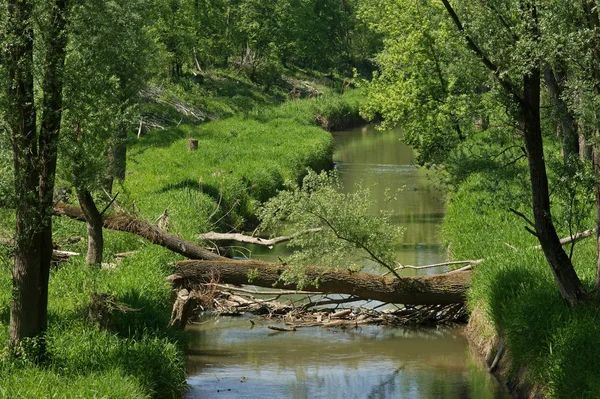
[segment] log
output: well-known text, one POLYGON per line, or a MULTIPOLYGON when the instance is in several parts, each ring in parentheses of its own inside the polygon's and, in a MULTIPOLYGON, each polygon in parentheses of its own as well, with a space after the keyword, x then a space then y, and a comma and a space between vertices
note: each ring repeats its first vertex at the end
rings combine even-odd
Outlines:
MULTIPOLYGON (((470 283, 471 275, 469 271, 414 277, 386 277, 370 273, 349 271, 345 269, 306 267, 307 281, 319 281, 318 286, 311 285, 302 287, 303 291, 344 294, 353 295, 366 300, 370 299, 388 303, 396 303, 418 305, 464 303, 466 291, 470 283)), ((250 284, 258 286, 292 290, 297 289, 296 284, 281 282, 280 277, 288 266, 272 263, 250 260, 229 260, 183 261, 176 263, 176 272, 167 278, 177 289, 207 282, 217 276, 220 282, 237 285, 250 284), (249 275, 253 277, 250 282, 249 275)))
MULTIPOLYGON (((280 281, 280 276, 287 266, 251 260, 241 261, 232 260, 216 254, 191 242, 162 231, 155 226, 126 214, 120 213, 111 215, 103 215, 103 228, 135 234, 193 260, 177 262, 177 271, 168 278, 175 288, 187 288, 198 283, 214 282, 216 276, 220 283, 237 285, 250 284, 263 287, 297 290, 296 284, 286 284, 280 281), (247 276, 254 275, 257 270, 259 275, 250 282, 247 276)), ((303 287, 303 291, 322 293, 332 293, 353 295, 366 300, 370 299, 388 303, 414 304, 418 305, 464 303, 466 291, 470 282, 470 271, 463 271, 444 274, 415 277, 380 276, 375 274, 349 271, 345 269, 339 269, 316 267, 307 267, 307 281, 319 281, 318 287, 312 286, 303 287)), ((85 218, 80 208, 68 206, 59 206, 54 209, 54 215, 70 217, 75 220, 85 222, 85 218)))
MULTIPOLYGON (((132 216, 120 213, 109 215, 103 215, 103 227, 107 229, 126 232, 140 236, 150 241, 155 244, 162 246, 172 251, 180 254, 190 259, 205 259, 210 260, 227 259, 208 250, 192 242, 180 238, 160 230, 158 227, 146 222, 139 220, 132 216)), ((54 214, 58 216, 65 216, 75 220, 85 222, 85 218, 83 213, 80 208, 69 206, 58 206, 54 208, 54 214)))

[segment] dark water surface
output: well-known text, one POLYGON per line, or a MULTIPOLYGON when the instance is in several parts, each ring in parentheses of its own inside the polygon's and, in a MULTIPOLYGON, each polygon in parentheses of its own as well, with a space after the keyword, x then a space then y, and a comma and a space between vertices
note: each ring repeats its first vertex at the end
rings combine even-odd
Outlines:
MULTIPOLYGON (((190 389, 187 398, 351 398, 510 398, 478 361, 472 359, 461 328, 406 329, 369 326, 349 330, 314 328, 307 328, 292 332, 274 332, 266 328, 269 323, 254 319, 254 326, 247 317, 206 318, 189 327, 193 340, 188 361, 188 382, 190 389)), ((406 228, 402 242, 398 243, 398 259, 402 264, 421 265, 442 262, 447 258, 436 231, 445 211, 443 196, 427 176, 426 171, 414 167, 414 152, 399 141, 399 131, 378 132, 369 126, 334 134, 336 144, 335 161, 346 189, 351 191, 356 183, 371 187, 373 198, 379 201, 373 212, 393 206, 397 216, 394 221, 406 228), (384 203, 386 186, 393 192, 399 188, 398 201, 384 203)), ((280 252, 252 250, 254 255, 267 260, 276 258, 280 252)), ((419 273, 431 273, 439 270, 424 270, 419 273)))

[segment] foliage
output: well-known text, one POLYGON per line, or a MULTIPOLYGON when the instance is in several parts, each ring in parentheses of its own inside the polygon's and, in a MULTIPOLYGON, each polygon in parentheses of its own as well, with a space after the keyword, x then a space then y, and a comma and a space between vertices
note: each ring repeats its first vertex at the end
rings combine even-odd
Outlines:
POLYGON ((111 151, 119 142, 118 132, 129 123, 133 117, 138 94, 148 78, 147 69, 152 47, 144 29, 145 9, 148 5, 146 0, 132 1, 112 1, 90 1, 76 4, 72 9, 69 21, 69 47, 65 65, 64 110, 60 145, 63 178, 83 189, 91 191, 103 186, 110 174, 109 163, 112 159, 111 151))
MULTIPOLYGON (((116 270, 91 268, 81 259, 74 260, 64 267, 52 271, 50 282, 49 309, 51 324, 46 336, 50 361, 44 366, 37 366, 23 359, 12 360, 7 357, 0 357, 0 377, 3 381, 0 391, 0 397, 50 398, 93 397, 119 398, 123 397, 160 398, 179 397, 184 381, 184 358, 181 335, 168 328, 171 289, 164 277, 170 271, 166 263, 174 257, 168 251, 151 247, 141 247, 135 257, 124 260, 116 270), (131 310, 114 312, 108 331, 87 320, 91 294, 106 291, 131 310)), ((11 285, 10 258, 0 255, 0 345, 5 346, 8 341, 8 311, 11 285)), ((107 248, 110 253, 138 247, 137 239, 118 233, 107 233, 107 248)), ((57 239, 83 234, 86 226, 78 222, 57 219, 57 239)), ((67 249, 82 252, 86 246, 84 242, 67 249)))
POLYGON ((486 92, 490 91, 486 76, 479 61, 465 48, 463 39, 447 16, 440 2, 421 1, 405 1, 399 6, 396 1, 366 1, 361 3, 359 14, 369 26, 383 37, 384 49, 374 58, 379 69, 371 82, 364 82, 368 89, 367 99, 362 111, 369 120, 379 116, 383 119, 381 126, 384 130, 401 124, 404 133, 404 141, 419 151, 418 162, 422 164, 438 164, 444 161, 452 149, 474 132, 474 115, 484 115, 486 92))
POLYGON ((357 263, 363 266, 365 259, 392 272, 396 265, 394 259, 394 246, 404 231, 392 225, 389 220, 390 215, 384 212, 376 216, 369 214, 369 207, 372 203, 369 190, 358 187, 354 193, 341 193, 341 184, 335 172, 323 172, 319 174, 309 171, 300 188, 291 183, 289 190, 279 192, 277 196, 269 200, 260 211, 261 222, 260 229, 276 234, 284 228, 298 233, 289 244, 297 250, 285 261, 291 265, 282 276, 283 281, 294 281, 302 285, 306 284, 303 265, 319 265, 333 267, 349 267, 355 271, 357 263), (319 227, 320 231, 306 234, 302 233, 319 227))

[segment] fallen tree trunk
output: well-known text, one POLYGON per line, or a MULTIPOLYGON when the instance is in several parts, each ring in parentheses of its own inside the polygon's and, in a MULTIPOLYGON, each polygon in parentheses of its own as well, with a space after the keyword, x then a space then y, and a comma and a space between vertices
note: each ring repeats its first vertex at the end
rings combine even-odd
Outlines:
MULTIPOLYGON (((158 227, 125 214, 119 213, 120 214, 105 215, 102 217, 103 227, 107 229, 126 232, 140 236, 154 243, 191 259, 203 259, 210 260, 227 259, 208 250, 192 242, 180 238, 160 230, 158 227)), ((54 214, 58 216, 65 216, 82 222, 86 221, 84 214, 80 208, 68 206, 59 206, 54 208, 54 214)))
MULTIPOLYGON (((363 299, 371 299, 388 303, 412 304, 417 305, 464 303, 466 291, 470 284, 471 274, 467 271, 445 274, 414 277, 386 277, 370 273, 354 272, 343 269, 308 267, 306 271, 308 281, 318 281, 318 286, 312 285, 302 287, 303 291, 354 295, 363 299)), ((230 259, 218 261, 185 261, 177 262, 177 270, 168 278, 175 288, 190 287, 217 279, 222 283, 239 285, 248 284, 265 287, 287 289, 297 289, 296 284, 285 284, 279 278, 288 266, 252 260, 240 261, 230 259)))
MULTIPOLYGON (((103 228, 132 233, 196 261, 177 262, 177 272, 168 278, 175 288, 187 288, 199 283, 214 282, 215 277, 219 282, 238 285, 247 284, 271 288, 296 289, 296 284, 285 284, 280 281, 280 276, 287 266, 251 260, 243 261, 231 260, 207 250, 192 242, 182 239, 160 230, 155 226, 125 214, 103 215, 103 228), (250 281, 248 276, 257 272, 258 276, 250 281)), ((308 267, 307 272, 307 281, 319 281, 318 287, 312 286, 303 287, 304 291, 355 295, 364 299, 371 299, 389 303, 417 304, 421 305, 463 303, 465 299, 465 294, 470 282, 470 275, 468 271, 437 275, 398 278, 394 276, 386 277, 369 273, 353 272, 343 269, 308 267)), ((66 216, 85 223, 84 213, 78 207, 61 206, 54 209, 55 215, 66 216)))

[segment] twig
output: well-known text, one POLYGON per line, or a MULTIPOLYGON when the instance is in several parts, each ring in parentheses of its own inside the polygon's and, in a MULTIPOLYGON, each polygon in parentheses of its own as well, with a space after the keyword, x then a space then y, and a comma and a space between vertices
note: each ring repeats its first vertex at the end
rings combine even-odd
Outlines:
POLYGON ((509 212, 510 211, 523 219, 530 225, 535 228, 535 225, 527 216, 520 212, 512 208, 509 208, 509 212))
POLYGON ((318 295, 319 293, 305 291, 287 290, 260 291, 256 290, 250 290, 221 284, 213 283, 209 283, 205 285, 209 285, 214 286, 221 289, 226 290, 245 293, 255 295, 309 295, 307 294, 314 295, 318 295))
POLYGON ((117 193, 110 201, 106 206, 100 213, 101 216, 107 211, 110 206, 114 203, 117 198, 119 194, 119 192, 117 192, 117 193))
POLYGON ((296 331, 296 329, 295 327, 289 328, 274 326, 271 325, 266 328, 276 331, 285 332, 291 332, 296 331))

